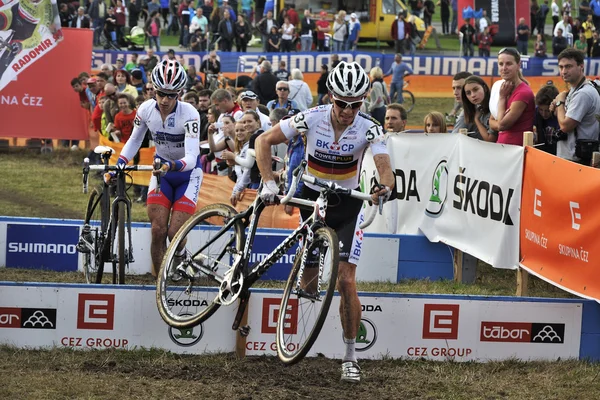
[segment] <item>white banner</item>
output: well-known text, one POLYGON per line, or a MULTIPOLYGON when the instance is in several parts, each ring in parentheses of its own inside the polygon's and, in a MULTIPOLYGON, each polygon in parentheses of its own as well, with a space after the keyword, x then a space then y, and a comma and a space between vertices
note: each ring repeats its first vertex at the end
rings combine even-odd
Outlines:
POLYGON ((56 0, 43 0, 37 3, 30 1, 17 1, 0 2, 0 20, 4 19, 6 24, 0 32, 0 91, 19 74, 40 58, 46 53, 53 49, 62 38, 60 19, 56 0))
POLYGON ((458 145, 445 156, 428 158, 435 167, 430 179, 431 184, 427 206, 420 228, 431 242, 442 242, 465 252, 497 268, 516 268, 519 261, 519 241, 520 208, 524 154, 524 148, 519 146, 503 145, 479 141, 463 135, 457 135, 458 145))
MULTIPOLYGON (((378 214, 373 222, 365 231, 372 233, 385 233, 413 235, 422 235, 419 228, 428 203, 432 184, 431 178, 437 166, 437 162, 432 161, 446 157, 454 150, 459 136, 454 134, 441 135, 437 134, 431 135, 420 133, 405 133, 389 137, 387 144, 390 155, 392 167, 396 177, 396 185, 397 195, 396 200, 385 203, 382 216, 378 214)), ((364 158, 361 177, 366 181, 366 188, 370 189, 373 179, 379 180, 370 151, 364 158)))

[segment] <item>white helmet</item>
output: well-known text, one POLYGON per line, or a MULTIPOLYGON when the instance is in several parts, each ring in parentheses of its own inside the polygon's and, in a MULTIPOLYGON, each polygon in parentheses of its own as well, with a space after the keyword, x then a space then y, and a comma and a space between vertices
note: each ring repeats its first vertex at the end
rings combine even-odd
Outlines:
POLYGON ((187 81, 187 75, 183 67, 180 63, 174 60, 164 60, 156 65, 152 72, 152 81, 158 90, 179 91, 184 88, 187 81))
POLYGON ((328 77, 327 82, 328 90, 337 96, 344 97, 361 97, 366 95, 370 86, 370 81, 368 76, 364 69, 356 62, 349 63, 341 61, 331 72, 328 77))

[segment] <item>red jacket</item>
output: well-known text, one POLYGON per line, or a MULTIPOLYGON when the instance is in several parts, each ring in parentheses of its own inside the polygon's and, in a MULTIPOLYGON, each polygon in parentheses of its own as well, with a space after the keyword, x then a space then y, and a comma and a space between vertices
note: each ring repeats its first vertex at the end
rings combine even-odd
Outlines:
POLYGON ((398 38, 398 20, 394 20, 391 27, 391 35, 393 40, 404 40, 407 34, 410 38, 411 32, 411 28, 412 28, 411 24, 406 21, 402 21, 404 22, 405 37, 403 38, 398 38))

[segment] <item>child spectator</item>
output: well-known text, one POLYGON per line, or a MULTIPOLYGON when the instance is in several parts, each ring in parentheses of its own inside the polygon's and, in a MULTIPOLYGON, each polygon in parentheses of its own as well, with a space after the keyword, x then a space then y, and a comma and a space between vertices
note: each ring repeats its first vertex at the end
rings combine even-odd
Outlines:
POLYGON ((490 128, 489 122, 491 113, 489 107, 490 93, 490 89, 483 79, 475 75, 473 75, 466 78, 461 93, 465 122, 476 125, 477 131, 472 136, 482 141, 497 142, 497 132, 490 128))
POLYGON ((424 119, 424 133, 447 133, 447 127, 444 115, 439 112, 434 111, 426 115, 424 119))
POLYGON ((130 137, 133 130, 136 113, 134 111, 134 105, 131 97, 123 93, 117 96, 117 103, 120 111, 115 115, 114 122, 114 129, 111 133, 111 136, 118 138, 121 143, 125 144, 130 137))
MULTIPOLYGON (((241 120, 236 122, 235 127, 234 147, 235 153, 223 149, 222 158, 227 161, 227 164, 234 169, 234 174, 236 183, 232 191, 230 199, 231 204, 234 206, 242 199, 245 189, 250 182, 251 167, 247 167, 247 159, 250 163, 249 155, 247 153, 249 146, 249 141, 250 135, 245 125, 241 120)), ((252 163, 254 163, 254 159, 252 156, 252 163)))
POLYGON ((489 27, 486 26, 482 32, 478 34, 477 39, 479 51, 479 57, 490 57, 490 49, 493 39, 489 31, 489 27))
POLYGON ((550 110, 550 105, 558 95, 559 91, 554 85, 550 84, 540 88, 535 97, 536 109, 534 120, 534 128, 535 142, 538 149, 556 155, 557 149, 556 136, 560 129, 557 117, 550 110))
POLYGON ((278 30, 276 26, 273 26, 268 37, 268 52, 279 52, 280 47, 281 43, 281 37, 278 30))

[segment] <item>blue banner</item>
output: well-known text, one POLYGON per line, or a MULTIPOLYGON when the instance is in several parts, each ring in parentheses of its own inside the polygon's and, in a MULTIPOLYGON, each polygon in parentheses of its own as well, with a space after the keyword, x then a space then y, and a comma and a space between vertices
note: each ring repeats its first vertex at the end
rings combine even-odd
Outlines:
POLYGON ((78 255, 76 248, 79 235, 79 226, 71 226, 42 225, 20 224, 7 224, 6 257, 6 267, 49 269, 57 271, 77 271, 78 255))
MULTIPOLYGON (((412 67, 415 75, 452 76, 461 71, 468 71, 474 74, 484 76, 498 76, 497 58, 445 56, 404 56, 403 60, 412 67)), ((280 61, 286 61, 287 70, 298 68, 305 73, 320 73, 322 64, 331 65, 331 53, 312 52, 308 53, 295 52, 293 53, 268 53, 264 54, 273 66, 273 70, 277 70, 280 61)), ((253 53, 218 52, 218 58, 221 63, 221 71, 227 73, 238 73, 249 76, 257 66, 258 60, 263 54, 253 53)), ((346 52, 339 55, 340 60, 349 62, 356 61, 368 71, 375 66, 380 66, 386 74, 393 62, 394 55, 384 53, 346 52)), ((558 62, 557 58, 549 58, 523 57, 522 64, 524 76, 542 76, 555 77, 559 76, 558 62)), ((103 63, 116 64, 117 58, 126 57, 131 52, 93 51, 92 69, 99 70, 103 63)), ((180 52, 186 65, 192 65, 199 69, 200 64, 207 57, 207 53, 180 52)), ((591 77, 600 76, 600 59, 586 59, 585 70, 586 75, 591 77)), ((166 53, 156 53, 162 58, 166 57, 166 53)))

